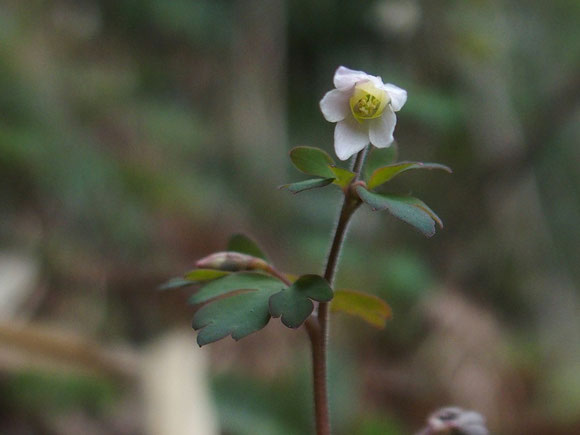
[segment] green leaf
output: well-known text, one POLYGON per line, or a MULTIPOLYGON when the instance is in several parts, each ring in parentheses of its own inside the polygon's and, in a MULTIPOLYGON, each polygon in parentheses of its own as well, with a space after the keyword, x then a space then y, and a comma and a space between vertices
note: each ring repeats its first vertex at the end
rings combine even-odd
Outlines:
POLYGON ((232 251, 253 256, 268 261, 267 257, 258 245, 252 240, 244 234, 234 234, 230 239, 227 246, 227 251, 232 251))
POLYGON ((390 165, 379 168, 373 171, 368 182, 368 188, 373 189, 387 182, 403 172, 413 169, 441 169, 448 172, 452 172, 450 168, 444 165, 435 163, 411 162, 401 162, 399 163, 390 165))
POLYGON ((221 270, 209 269, 195 269, 185 274, 185 276, 173 278, 160 286, 158 290, 167 290, 181 288, 200 283, 203 283, 221 278, 230 274, 230 272, 221 270))
POLYGON ((158 287, 159 290, 168 290, 180 288, 192 285, 196 283, 189 280, 185 279, 181 277, 177 277, 169 280, 163 284, 158 287))
POLYGON ((343 168, 334 166, 330 166, 330 168, 334 174, 336 178, 333 183, 344 189, 349 185, 355 176, 355 173, 343 168))
POLYGON ((279 280, 269 275, 255 272, 240 272, 238 273, 233 273, 226 277, 211 282, 202 287, 199 291, 192 295, 189 300, 189 304, 197 304, 206 302, 210 300, 234 291, 241 290, 266 289, 276 289, 280 290, 286 286, 279 280))
POLYGON ((230 274, 231 272, 221 270, 209 269, 195 269, 185 274, 185 279, 193 284, 197 283, 201 283, 218 279, 226 276, 230 274))
POLYGON ((373 172, 377 169, 386 165, 392 164, 396 162, 398 153, 397 144, 393 143, 392 145, 386 148, 381 148, 371 147, 367 158, 364 167, 364 179, 368 180, 373 172))
POLYGON ((342 312, 357 317, 378 328, 384 328, 387 319, 391 317, 392 313, 389 305, 377 296, 362 292, 349 290, 337 290, 331 303, 331 310, 334 312, 342 312))
POLYGON ((332 183, 336 179, 332 178, 321 179, 323 178, 318 178, 316 179, 312 179, 306 180, 299 182, 288 184, 281 186, 280 185, 280 189, 287 189, 291 192, 295 194, 303 191, 317 188, 324 187, 332 183))
POLYGON ((323 150, 313 147, 301 146, 292 149, 290 152, 290 158, 297 169, 309 175, 313 175, 325 178, 329 178, 334 176, 333 172, 330 170, 329 165, 333 165, 334 163, 333 159, 323 150))
POLYGON ((326 280, 318 275, 304 275, 294 282, 289 288, 271 296, 269 302, 270 312, 273 317, 280 317, 283 324, 290 328, 298 328, 309 317, 313 310, 314 306, 312 300, 323 302, 327 302, 331 300, 333 296, 333 292, 326 280))
POLYGON ((216 341, 231 335, 233 339, 238 340, 265 327, 270 318, 268 301, 271 296, 286 287, 281 281, 269 276, 251 272, 234 273, 220 280, 211 282, 190 298, 190 304, 209 302, 195 313, 192 324, 193 328, 198 331, 197 343, 201 346, 216 341))
POLYGON ((193 328, 198 331, 197 341, 200 347, 231 335, 234 340, 238 340, 265 327, 271 318, 267 299, 279 289, 270 289, 268 290, 252 290, 242 293, 237 293, 232 296, 215 301, 204 306, 195 313, 192 324, 193 328))
POLYGON ((435 234, 435 221, 442 229, 443 225, 439 218, 425 203, 418 199, 413 197, 405 197, 393 195, 378 194, 367 190, 359 185, 356 189, 361 199, 375 210, 388 210, 391 214, 413 226, 423 233, 425 236, 430 237, 435 234))

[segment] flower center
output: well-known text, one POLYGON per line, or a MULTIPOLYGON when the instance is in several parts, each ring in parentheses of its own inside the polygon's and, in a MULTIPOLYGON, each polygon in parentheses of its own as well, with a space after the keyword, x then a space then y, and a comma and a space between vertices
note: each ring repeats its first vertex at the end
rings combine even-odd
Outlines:
POLYGON ((381 116, 386 106, 390 101, 387 94, 384 90, 375 87, 373 83, 369 81, 356 83, 353 95, 349 101, 353 115, 360 123, 363 120, 376 118, 381 116))

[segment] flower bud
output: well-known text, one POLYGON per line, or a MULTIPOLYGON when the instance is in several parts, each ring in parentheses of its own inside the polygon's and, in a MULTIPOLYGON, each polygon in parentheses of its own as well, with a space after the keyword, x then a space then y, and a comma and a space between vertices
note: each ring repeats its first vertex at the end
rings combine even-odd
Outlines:
POLYGON ((196 267, 207 269, 214 269, 234 272, 252 270, 269 270, 269 265, 262 259, 248 255, 232 251, 215 253, 201 259, 196 262, 196 267))

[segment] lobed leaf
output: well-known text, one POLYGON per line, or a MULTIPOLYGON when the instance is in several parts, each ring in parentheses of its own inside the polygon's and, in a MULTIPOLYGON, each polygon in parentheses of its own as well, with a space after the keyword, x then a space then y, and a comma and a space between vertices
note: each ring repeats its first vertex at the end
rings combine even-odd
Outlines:
POLYGON ((324 178, 329 178, 334 176, 328 165, 334 165, 334 162, 328 153, 316 147, 300 146, 293 148, 290 152, 290 157, 295 167, 306 174, 318 176, 324 178))
POLYGON ((209 283, 190 298, 189 302, 193 304, 208 302, 194 314, 192 326, 198 333, 197 341, 200 346, 216 341, 229 335, 238 340, 266 326, 270 318, 269 307, 269 298, 286 287, 284 283, 273 277, 253 272, 239 272, 209 283))
POLYGON ((302 325, 312 312, 314 308, 312 300, 323 302, 329 302, 333 297, 333 292, 328 283, 325 279, 317 275, 304 275, 294 282, 292 286, 275 294, 270 297, 269 304, 270 314, 274 317, 280 317, 283 324, 290 328, 297 328, 302 325))
POLYGON ((451 173, 452 172, 450 168, 444 165, 435 163, 411 162, 402 162, 381 167, 373 171, 368 180, 368 188, 373 189, 389 181, 401 173, 413 169, 441 169, 451 173))
POLYGON ((384 328, 387 320, 392 316, 392 311, 388 304, 377 296, 362 292, 349 290, 336 290, 330 307, 333 312, 341 312, 358 317, 373 326, 379 328, 384 328))
POLYGON ((387 210, 394 216, 406 222, 421 231, 425 236, 430 237, 435 234, 435 221, 442 228, 443 224, 439 217, 422 201, 413 197, 407 197, 374 193, 359 185, 356 189, 362 201, 368 204, 375 210, 387 210))
POLYGON ((227 246, 227 251, 232 251, 237 252, 259 258, 268 261, 267 257, 258 244, 244 234, 239 233, 233 235, 230 239, 227 246))
POLYGON ((333 183, 344 189, 349 185, 355 176, 353 172, 343 168, 334 166, 330 166, 330 168, 336 177, 333 183))
POLYGON ((280 289, 269 288, 238 293, 229 297, 220 299, 204 306, 195 313, 191 326, 198 331, 197 341, 200 347, 231 335, 234 340, 238 340, 265 327, 270 319, 268 298, 280 289))
POLYGON ((396 162, 398 153, 398 148, 396 143, 393 143, 392 145, 386 148, 381 148, 371 147, 363 169, 364 179, 368 180, 373 172, 377 169, 386 165, 392 164, 396 162))
POLYGON ((193 284, 197 283, 201 283, 214 280, 225 277, 231 273, 223 270, 209 269, 202 269, 196 269, 186 273, 184 278, 188 281, 193 284))
POLYGON ((299 182, 288 184, 281 186, 280 185, 280 189, 287 189, 291 192, 295 194, 303 191, 317 188, 324 187, 332 183, 336 179, 332 178, 327 178, 323 179, 321 178, 317 178, 313 179, 306 180, 299 182))
POLYGON ((234 291, 241 290, 268 290, 272 289, 280 291, 286 286, 279 280, 269 275, 255 272, 241 272, 237 273, 233 273, 221 279, 213 281, 207 284, 189 298, 189 304, 197 304, 206 302, 210 300, 234 291))

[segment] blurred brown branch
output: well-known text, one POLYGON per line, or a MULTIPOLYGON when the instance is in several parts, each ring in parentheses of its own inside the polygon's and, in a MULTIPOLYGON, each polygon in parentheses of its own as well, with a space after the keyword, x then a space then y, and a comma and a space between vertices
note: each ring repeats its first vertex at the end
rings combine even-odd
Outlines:
POLYGON ((120 380, 132 379, 136 375, 137 369, 137 356, 135 352, 125 350, 121 351, 104 348, 92 340, 58 329, 47 327, 43 325, 8 323, 1 323, 0 328, 0 371, 22 370, 26 367, 37 369, 59 368, 84 372, 113 377, 120 380))

